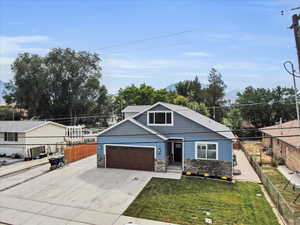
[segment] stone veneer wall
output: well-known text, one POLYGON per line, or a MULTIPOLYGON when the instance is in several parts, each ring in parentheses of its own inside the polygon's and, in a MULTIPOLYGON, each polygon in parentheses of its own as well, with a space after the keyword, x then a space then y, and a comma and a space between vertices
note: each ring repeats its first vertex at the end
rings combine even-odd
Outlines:
POLYGON ((154 168, 155 172, 166 172, 167 170, 167 159, 155 159, 155 163, 154 167, 156 168, 154 168))
POLYGON ((231 178, 232 176, 232 170, 233 170, 231 161, 211 160, 191 159, 185 159, 184 162, 184 171, 186 172, 190 172, 198 174, 202 174, 207 173, 211 176, 226 176, 231 178))
POLYGON ((97 154, 97 167, 100 168, 104 168, 105 166, 105 155, 103 154, 97 154))

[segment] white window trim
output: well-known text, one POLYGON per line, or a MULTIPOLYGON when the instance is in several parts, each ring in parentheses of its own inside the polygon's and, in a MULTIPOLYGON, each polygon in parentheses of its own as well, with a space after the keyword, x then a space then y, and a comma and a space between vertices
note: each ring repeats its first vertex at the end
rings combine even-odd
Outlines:
POLYGON ((19 140, 19 133, 17 132, 4 132, 4 142, 18 142, 19 140), (13 135, 13 139, 11 140, 10 141, 8 137, 9 133, 11 135, 13 135), (5 136, 7 136, 7 140, 5 140, 5 136), (16 140, 15 138, 16 136, 16 140))
POLYGON ((217 160, 219 159, 218 148, 219 150, 218 146, 218 143, 216 142, 195 142, 195 159, 208 160, 217 160), (216 159, 200 158, 198 158, 198 144, 206 145, 211 144, 215 144, 216 146, 216 159))
POLYGON ((164 110, 166 111, 147 111, 147 125, 150 126, 173 126, 174 122, 174 116, 173 111, 168 111, 164 110), (165 121, 167 121, 167 113, 171 113, 171 124, 160 124, 150 123, 149 119, 150 119, 149 115, 150 113, 154 113, 154 122, 155 120, 155 113, 165 113, 165 121))

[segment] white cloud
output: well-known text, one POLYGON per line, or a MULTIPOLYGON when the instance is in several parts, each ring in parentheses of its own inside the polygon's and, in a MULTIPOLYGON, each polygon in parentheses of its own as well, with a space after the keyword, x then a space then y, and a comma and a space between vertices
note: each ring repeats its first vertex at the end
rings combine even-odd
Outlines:
POLYGON ((170 59, 154 59, 150 60, 134 59, 110 59, 103 62, 105 66, 106 71, 118 70, 119 71, 130 70, 130 72, 134 71, 138 71, 144 69, 183 69, 187 71, 192 70, 199 71, 208 70, 213 67, 219 70, 244 70, 248 74, 254 71, 276 71, 281 70, 281 67, 273 64, 254 62, 256 61, 230 61, 218 63, 217 61, 207 60, 200 60, 192 59, 194 60, 170 59))
POLYGON ((187 52, 183 53, 184 56, 199 57, 206 57, 211 56, 211 54, 204 52, 199 51, 197 52, 187 52))
POLYGON ((31 47, 27 46, 30 45, 40 43, 46 43, 49 41, 49 37, 40 35, 34 35, 32 36, 0 36, 0 80, 6 81, 12 78, 12 73, 10 69, 10 67, 14 60, 17 56, 20 53, 24 52, 28 52, 40 54, 44 54, 50 50, 46 48, 31 47))
POLYGON ((32 36, 0 36, 0 42, 13 43, 17 43, 15 44, 22 43, 27 43, 40 42, 44 42, 49 40, 50 39, 46 36, 39 35, 36 35, 32 36))
POLYGON ((14 60, 14 58, 10 57, 1 57, 0 55, 0 65, 4 65, 11 64, 14 60))
MULTIPOLYGON (((27 48, 22 45, 34 43, 41 43, 49 41, 49 38, 46 36, 34 35, 36 36, 0 36, 0 53, 1 55, 8 54, 17 54, 21 52, 28 51, 31 49, 29 48, 27 48)), ((42 49, 35 48, 35 50, 41 51, 40 50, 42 49)))
POLYGON ((149 78, 152 76, 141 75, 137 75, 125 74, 110 74, 106 75, 104 72, 103 76, 107 77, 116 78, 122 78, 129 79, 134 78, 138 79, 149 78))
POLYGON ((155 69, 172 67, 177 66, 180 61, 174 60, 156 59, 158 60, 141 60, 131 59, 133 60, 127 59, 109 59, 104 62, 103 62, 106 67, 112 68, 131 69, 155 69))

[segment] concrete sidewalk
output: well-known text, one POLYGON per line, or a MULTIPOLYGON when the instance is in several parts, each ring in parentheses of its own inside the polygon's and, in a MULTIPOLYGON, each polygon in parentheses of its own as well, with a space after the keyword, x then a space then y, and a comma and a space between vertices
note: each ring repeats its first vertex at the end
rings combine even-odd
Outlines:
POLYGON ((284 176, 294 185, 300 186, 300 174, 289 174, 294 171, 292 171, 285 166, 278 166, 278 168, 277 168, 280 173, 284 176))
POLYGON ((242 181, 248 181, 257 183, 261 183, 261 182, 258 176, 250 164, 248 160, 245 155, 245 153, 241 150, 234 150, 235 155, 236 153, 237 161, 238 165, 235 167, 233 167, 241 170, 241 175, 235 176, 233 176, 234 181, 235 180, 242 181))

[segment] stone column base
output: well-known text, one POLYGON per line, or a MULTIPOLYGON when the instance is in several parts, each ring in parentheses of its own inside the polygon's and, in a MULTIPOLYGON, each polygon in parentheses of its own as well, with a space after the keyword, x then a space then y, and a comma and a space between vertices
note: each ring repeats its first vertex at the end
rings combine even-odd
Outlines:
POLYGON ((166 172, 167 170, 167 160, 165 159, 155 159, 155 169, 154 167, 155 172, 166 172))
POLYGON ((97 167, 100 168, 104 168, 105 166, 105 155, 101 154, 97 154, 97 167))

